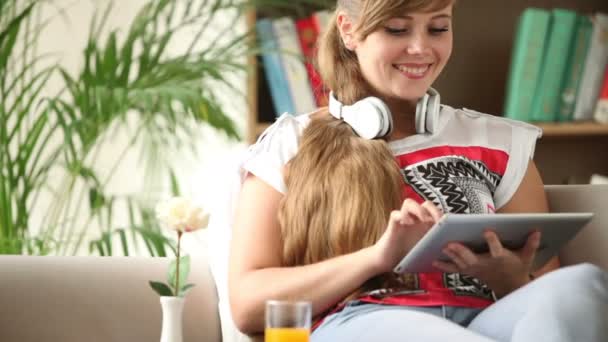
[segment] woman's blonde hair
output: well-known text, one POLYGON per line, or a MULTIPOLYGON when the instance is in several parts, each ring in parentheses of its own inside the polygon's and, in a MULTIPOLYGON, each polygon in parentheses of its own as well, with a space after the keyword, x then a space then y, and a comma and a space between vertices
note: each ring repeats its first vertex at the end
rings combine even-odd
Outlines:
POLYGON ((288 190, 279 206, 279 219, 283 241, 283 266, 293 266, 311 264, 356 251, 375 244, 386 228, 391 211, 400 207, 403 199, 404 180, 398 165, 386 142, 382 140, 368 140, 358 137, 349 125, 328 115, 313 119, 302 135, 299 149, 295 157, 287 164, 285 172, 285 182, 288 190))
POLYGON ((336 24, 337 13, 341 11, 345 12, 355 24, 355 31, 360 39, 364 39, 369 35, 383 26, 385 22, 393 18, 397 14, 417 12, 432 12, 445 8, 456 1, 454 0, 338 0, 336 10, 328 28, 320 38, 318 44, 317 61, 317 68, 325 86, 329 89, 333 90, 339 100, 346 105, 350 105, 359 100, 370 95, 370 89, 363 77, 355 53, 345 47, 336 24))

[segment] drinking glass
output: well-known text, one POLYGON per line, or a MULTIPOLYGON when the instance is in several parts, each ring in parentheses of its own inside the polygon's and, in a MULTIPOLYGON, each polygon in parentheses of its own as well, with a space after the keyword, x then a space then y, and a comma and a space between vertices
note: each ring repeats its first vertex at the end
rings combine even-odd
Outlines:
POLYGON ((311 303, 307 301, 280 301, 272 300, 266 302, 265 315, 265 342, 308 342, 310 333, 312 309, 311 303))

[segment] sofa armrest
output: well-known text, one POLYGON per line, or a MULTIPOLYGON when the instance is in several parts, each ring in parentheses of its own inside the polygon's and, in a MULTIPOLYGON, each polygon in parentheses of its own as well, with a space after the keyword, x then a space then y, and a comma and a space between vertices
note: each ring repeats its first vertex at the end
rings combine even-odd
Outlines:
MULTIPOLYGON (((159 297, 148 285, 149 280, 166 281, 166 272, 170 260, 165 258, 112 257, 54 257, 0 256, 0 341, 34 341, 105 341, 159 341, 162 316, 159 297)), ((204 258, 194 258, 191 263, 189 282, 197 285, 187 294, 183 315, 184 341, 221 341, 219 317, 217 313, 217 298, 215 286, 204 258)))

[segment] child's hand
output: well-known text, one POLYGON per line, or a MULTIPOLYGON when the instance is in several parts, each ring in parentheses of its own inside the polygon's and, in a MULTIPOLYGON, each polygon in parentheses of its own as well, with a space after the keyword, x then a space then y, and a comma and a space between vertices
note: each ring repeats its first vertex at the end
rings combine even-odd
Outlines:
POLYGON ((391 212, 387 228, 385 232, 373 247, 377 251, 378 261, 378 265, 380 273, 391 272, 392 270, 415 244, 423 237, 436 221, 440 219, 443 214, 430 200, 420 204, 411 199, 406 199, 403 203, 401 209, 391 212))

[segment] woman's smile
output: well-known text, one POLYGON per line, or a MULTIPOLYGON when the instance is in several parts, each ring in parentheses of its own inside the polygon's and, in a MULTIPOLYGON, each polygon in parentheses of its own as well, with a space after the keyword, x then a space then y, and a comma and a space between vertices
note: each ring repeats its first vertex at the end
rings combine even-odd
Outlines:
POLYGON ((413 79, 423 79, 428 75, 431 68, 432 64, 418 64, 409 63, 405 64, 396 64, 392 66, 399 71, 408 78, 413 79))

